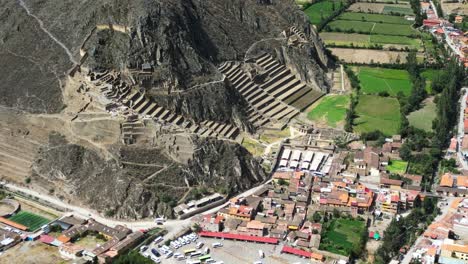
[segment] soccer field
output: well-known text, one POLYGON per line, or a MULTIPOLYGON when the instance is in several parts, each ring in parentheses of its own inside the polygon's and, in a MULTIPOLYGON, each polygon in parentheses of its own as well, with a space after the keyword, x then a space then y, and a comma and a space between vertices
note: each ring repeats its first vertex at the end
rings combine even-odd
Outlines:
POLYGON ((388 92, 390 96, 396 97, 399 92, 402 92, 406 97, 411 93, 412 85, 410 79, 409 73, 405 70, 392 69, 373 67, 359 67, 357 70, 357 74, 361 85, 362 92, 366 94, 377 94, 384 91, 388 92))
POLYGON ((28 227, 29 231, 33 231, 50 222, 51 220, 35 214, 25 211, 24 212, 23 210, 7 219, 12 221, 28 227))

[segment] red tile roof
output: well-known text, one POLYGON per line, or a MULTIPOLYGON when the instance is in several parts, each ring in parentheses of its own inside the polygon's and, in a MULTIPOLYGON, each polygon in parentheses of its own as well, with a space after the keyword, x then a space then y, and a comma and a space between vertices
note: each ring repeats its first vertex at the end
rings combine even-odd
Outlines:
POLYGON ((279 242, 277 238, 265 237, 250 236, 246 235, 241 235, 229 233, 203 231, 198 234, 202 237, 212 237, 230 239, 241 240, 253 242, 257 242, 273 244, 278 244, 278 241, 279 242))
POLYGON ((283 246, 282 251, 280 252, 284 253, 288 253, 304 257, 309 258, 311 257, 312 253, 307 251, 302 250, 287 246, 283 246))
POLYGON ((39 239, 39 241, 43 242, 44 243, 48 244, 52 243, 55 239, 54 237, 47 235, 41 235, 39 239))

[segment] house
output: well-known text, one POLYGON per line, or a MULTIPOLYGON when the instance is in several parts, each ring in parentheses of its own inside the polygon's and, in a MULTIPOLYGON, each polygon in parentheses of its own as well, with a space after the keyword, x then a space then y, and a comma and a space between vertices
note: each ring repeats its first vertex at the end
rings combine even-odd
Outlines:
POLYGON ((458 142, 456 138, 454 137, 455 138, 451 138, 451 141, 449 147, 447 151, 449 154, 453 154, 457 152, 458 150, 458 142))
POLYGON ((203 216, 202 220, 198 222, 203 231, 217 232, 221 231, 222 227, 222 223, 224 219, 224 217, 220 215, 214 215, 208 214, 203 216))
POLYGON ((455 244, 454 245, 452 240, 452 244, 444 243, 441 248, 441 252, 440 256, 446 258, 451 258, 468 261, 468 245, 463 245, 455 244))
POLYGON ((233 218, 245 221, 249 221, 252 219, 254 211, 252 207, 241 205, 242 206, 226 208, 221 209, 218 213, 218 215, 220 215, 227 219, 229 218, 233 218))
POLYGON ((461 150, 461 151, 464 156, 468 156, 468 135, 464 135, 462 139, 461 150))
POLYGON ((252 220, 252 221, 241 223, 241 224, 237 229, 237 233, 241 235, 256 236, 263 237, 265 233, 265 224, 261 222, 256 220, 252 220))
POLYGON ((448 173, 445 173, 442 177, 439 186, 442 187, 453 187, 454 182, 454 178, 452 174, 448 173))
POLYGON ((59 248, 59 252, 61 255, 63 257, 67 259, 75 259, 82 256, 82 251, 83 253, 84 248, 75 244, 69 242, 62 244, 59 248))
POLYGON ((468 119, 464 119, 464 134, 468 134, 468 119))
POLYGON ((390 192, 380 192, 376 200, 376 204, 378 209, 383 212, 389 214, 394 215, 400 212, 400 193, 397 191, 392 191, 390 192))
POLYGON ((380 188, 386 188, 394 190, 400 190, 403 184, 403 181, 394 179, 387 178, 385 177, 381 177, 380 180, 380 188))
POLYGON ((419 175, 409 174, 405 174, 401 177, 403 177, 407 179, 411 180, 411 185, 418 186, 420 186, 422 182, 423 176, 419 175))

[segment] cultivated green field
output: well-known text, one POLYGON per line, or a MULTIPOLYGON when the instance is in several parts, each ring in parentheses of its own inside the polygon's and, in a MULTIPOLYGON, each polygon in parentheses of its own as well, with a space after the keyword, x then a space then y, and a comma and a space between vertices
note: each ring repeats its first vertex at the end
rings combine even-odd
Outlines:
POLYGON ((309 17, 310 24, 311 23, 315 25, 319 24, 322 20, 327 18, 340 8, 340 6, 344 4, 346 0, 325 0, 320 2, 319 2, 312 5, 304 10, 305 14, 309 17))
POLYGON ((386 169, 391 173, 402 174, 406 173, 407 168, 408 166, 408 162, 400 160, 391 160, 388 166, 386 166, 386 169))
POLYGON ((414 14, 412 9, 408 7, 409 8, 403 7, 394 6, 390 5, 386 5, 383 10, 382 12, 385 14, 391 14, 392 12, 395 13, 406 15, 412 15, 414 14))
POLYGON ((352 45, 355 47, 369 47, 375 44, 384 45, 390 44, 397 45, 403 45, 408 46, 413 49, 419 49, 421 46, 421 41, 418 39, 402 36, 378 35, 371 35, 351 33, 327 32, 323 32, 319 34, 327 45, 348 46, 352 45))
POLYGON ((419 35, 419 33, 413 29, 408 25, 396 24, 386 24, 376 23, 374 28, 372 32, 372 34, 392 35, 399 36, 408 36, 419 35))
POLYGON ((351 21, 347 20, 334 20, 327 25, 331 30, 332 31, 346 31, 353 30, 354 32, 361 33, 371 33, 373 28, 375 24, 374 22, 351 21))
POLYGON ((408 25, 412 24, 412 22, 407 20, 400 16, 396 16, 380 14, 359 13, 357 12, 345 12, 339 16, 338 19, 341 20, 365 21, 370 22, 384 23, 397 24, 401 24, 408 25))
POLYGON ((428 99, 424 102, 424 106, 420 109, 411 113, 407 117, 410 125, 423 130, 430 132, 432 131, 432 122, 436 117, 436 105, 432 100, 428 99))
POLYGON ((420 39, 407 37, 403 36, 398 36, 380 35, 376 35, 372 34, 371 36, 370 34, 370 42, 376 44, 389 44, 406 45, 411 46, 416 49, 417 49, 421 46, 421 42, 420 39))
POLYGON ((7 219, 22 225, 27 226, 29 231, 33 231, 50 222, 51 220, 35 214, 23 210, 7 219))
POLYGON ((338 219, 333 219, 330 224, 326 230, 323 234, 321 243, 319 247, 322 250, 328 251, 334 253, 346 256, 350 255, 354 247, 355 248, 359 248, 364 241, 362 241, 363 235, 366 229, 365 222, 357 220, 340 218, 338 219))
POLYGON ((379 130, 386 135, 391 135, 398 134, 401 121, 400 110, 400 106, 398 101, 396 98, 384 97, 373 95, 360 95, 359 102, 356 108, 356 113, 358 117, 354 120, 354 130, 357 132, 369 132, 379 130))
POLYGON ((349 108, 350 100, 349 96, 345 95, 327 95, 314 104, 312 109, 307 115, 310 120, 321 122, 326 122, 328 126, 335 127, 339 124, 344 122, 346 115, 346 110, 349 108))
POLYGON ((357 75, 361 85, 361 91, 366 94, 377 94, 384 91, 388 92, 390 96, 396 96, 400 92, 407 96, 411 93, 412 85, 410 79, 409 73, 405 70, 392 69, 372 67, 357 67, 357 75))

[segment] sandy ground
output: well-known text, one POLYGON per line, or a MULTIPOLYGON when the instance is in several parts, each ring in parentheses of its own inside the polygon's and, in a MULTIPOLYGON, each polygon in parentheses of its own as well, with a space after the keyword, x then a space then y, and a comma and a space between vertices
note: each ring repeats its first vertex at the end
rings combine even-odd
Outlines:
POLYGON ((0 264, 22 263, 33 264, 39 264, 48 263, 52 264, 65 263, 72 263, 69 261, 67 261, 61 258, 57 247, 49 246, 37 241, 32 242, 23 242, 19 244, 12 248, 8 249, 5 253, 0 256, 0 264))
POLYGON ((376 63, 378 62, 383 63, 395 63, 399 59, 402 63, 406 61, 407 52, 389 51, 378 50, 360 49, 336 48, 330 48, 333 54, 337 56, 342 61, 350 63, 354 62, 359 63, 371 63, 372 61, 376 63))
POLYGON ((456 3, 446 3, 444 0, 442 3, 442 7, 444 14, 456 13, 462 15, 468 15, 468 4, 456 3))

